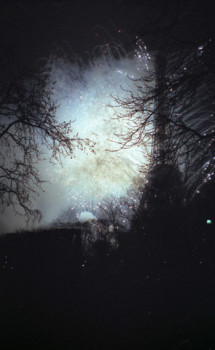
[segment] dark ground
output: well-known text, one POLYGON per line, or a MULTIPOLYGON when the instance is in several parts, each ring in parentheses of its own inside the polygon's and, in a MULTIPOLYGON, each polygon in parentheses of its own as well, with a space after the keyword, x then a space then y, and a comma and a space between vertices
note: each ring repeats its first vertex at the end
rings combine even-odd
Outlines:
POLYGON ((64 230, 8 235, 0 238, 0 302, 1 306, 0 349, 4 350, 27 349, 35 350, 56 349, 60 350, 73 349, 92 350, 147 349, 159 350, 164 349, 180 350, 189 349, 215 350, 215 264, 213 226, 197 222, 191 230, 191 226, 184 230, 184 225, 163 230, 158 224, 154 234, 149 234, 143 230, 136 233, 124 234, 120 239, 120 245, 118 249, 110 251, 108 245, 100 242, 94 248, 94 258, 84 257, 80 250, 80 241, 74 238, 79 232, 64 230))

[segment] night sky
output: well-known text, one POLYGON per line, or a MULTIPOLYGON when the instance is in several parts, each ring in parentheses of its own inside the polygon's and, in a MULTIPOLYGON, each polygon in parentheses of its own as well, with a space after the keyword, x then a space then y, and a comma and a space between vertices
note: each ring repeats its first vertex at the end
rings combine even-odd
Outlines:
POLYGON ((148 40, 149 31, 152 33, 150 39, 147 44, 153 47, 153 41, 157 40, 154 34, 159 25, 166 26, 164 13, 169 12, 173 23, 172 33, 168 33, 169 37, 176 35, 174 39, 181 38, 186 46, 187 40, 201 40, 197 38, 206 38, 214 29, 213 15, 214 7, 213 3, 208 1, 181 1, 178 5, 168 1, 142 1, 144 2, 136 1, 132 2, 126 1, 106 1, 101 2, 91 0, 88 4, 84 1, 35 2, 31 4, 24 2, 1 2, 1 41, 16 44, 23 60, 30 61, 48 55, 56 45, 61 45, 67 40, 76 54, 80 54, 93 48, 95 44, 93 40, 92 32, 96 26, 101 26, 112 35, 114 30, 122 30, 124 35, 127 36, 127 40, 134 43, 136 35, 146 36, 144 40, 148 40), (160 16, 163 20, 162 24, 157 22, 160 16))
POLYGON ((27 62, 49 55, 56 45, 60 45, 68 41, 75 53, 79 54, 90 49, 93 45, 91 42, 92 38, 91 33, 94 27, 98 25, 104 25, 105 22, 111 20, 111 16, 115 7, 108 0, 101 3, 96 1, 92 1, 88 3, 79 1, 66 2, 35 2, 31 4, 24 2, 13 2, 1 4, 1 26, 4 28, 1 35, 7 42, 11 42, 17 44, 19 52, 23 60, 27 62))
MULTIPOLYGON (((0 97, 7 96, 1 101, 0 140, 4 146, 0 150, 0 175, 6 173, 0 183, 0 195, 11 179, 6 170, 13 166, 13 159, 20 160, 25 152, 16 152, 20 145, 11 146, 16 135, 2 132, 14 115, 8 112, 18 105, 23 114, 35 118, 34 99, 32 104, 25 99, 32 87, 32 76, 50 77, 55 83, 50 101, 57 104, 56 123, 73 121, 71 134, 94 143, 94 153, 87 142, 86 148, 76 147, 59 162, 50 163, 51 152, 43 143, 42 133, 35 139, 38 150, 45 150, 41 160, 36 157, 35 168, 45 181, 40 190, 33 184, 29 191, 33 209, 40 209, 42 216, 41 221, 26 220, 25 216, 16 214, 12 206, 10 191, 0 198, 4 206, 0 213, 0 350, 54 350, 140 350, 215 350, 215 268, 214 241, 215 109, 215 5, 212 1, 128 0, 74 1, 0 2, 0 64, 6 68, 0 71, 0 97), (10 96, 20 97, 14 103, 9 99, 11 90, 16 92, 10 96), (13 84, 13 78, 19 76, 20 85, 13 84), (136 129, 135 138, 126 139, 136 129), (29 71, 36 75, 25 75, 29 71)), ((33 144, 30 134, 12 126, 9 130, 18 130, 19 142, 25 141, 30 151, 33 144)), ((17 162, 16 170, 22 169, 15 184, 22 184, 22 178, 28 171, 17 162)), ((26 191, 18 197, 29 204, 27 186, 19 186, 26 191)), ((53 87, 49 80, 45 88, 53 87)), ((43 83, 40 91, 46 95, 43 83)), ((23 210, 17 202, 15 208, 23 210)))
MULTIPOLYGON (((70 207, 77 209, 76 220, 84 209, 96 215, 103 197, 124 196, 134 178, 138 176, 137 164, 145 164, 145 153, 141 154, 135 147, 130 150, 112 153, 104 151, 115 147, 108 140, 114 140, 114 132, 125 127, 108 120, 114 111, 104 109, 105 105, 113 103, 109 95, 125 95, 122 88, 133 89, 132 83, 128 76, 138 78, 140 70, 147 65, 146 51, 144 47, 144 43, 140 42, 140 59, 135 56, 134 46, 137 40, 135 35, 126 31, 120 13, 123 4, 106 2, 100 3, 92 2, 88 5, 70 2, 45 3, 41 2, 32 5, 21 2, 2 5, 2 20, 2 43, 12 46, 16 53, 16 64, 25 67, 37 67, 47 70, 47 65, 52 61, 51 79, 57 82, 54 98, 60 106, 58 115, 61 121, 75 120, 74 132, 81 133, 83 137, 88 137, 96 142, 96 154, 94 158, 91 154, 87 157, 85 153, 79 154, 76 159, 64 162, 64 170, 60 166, 52 168, 46 164, 39 165, 41 173, 46 180, 51 181, 53 186, 45 185, 45 193, 41 193, 40 200, 33 205, 38 207, 43 213, 44 223, 50 223, 70 207), (105 63, 107 48, 110 52, 110 63, 105 63), (117 59, 111 53, 117 51, 117 59), (56 62, 58 58, 62 59, 62 63, 56 62), (98 139, 96 132, 100 135, 98 139)), ((22 222, 22 218, 18 217, 11 219, 10 209, 8 214, 4 212, 2 227, 10 226, 7 231, 19 227, 22 222)), ((16 69, 16 65, 9 66, 8 71, 16 69)))
MULTIPOLYGON (((111 124, 108 110, 102 110, 103 106, 113 103, 109 98, 110 94, 117 96, 122 94, 122 89, 132 89, 128 76, 139 78, 139 72, 145 68, 150 61, 148 57, 152 56, 151 66, 156 53, 160 50, 164 56, 178 50, 181 56, 191 47, 198 47, 213 34, 214 27, 213 20, 213 5, 208 2, 198 1, 181 1, 178 5, 169 1, 154 2, 105 1, 100 2, 96 1, 84 2, 77 1, 73 2, 36 2, 31 4, 26 2, 17 2, 1 3, 0 21, 1 31, 0 37, 1 45, 11 46, 15 52, 16 64, 7 65, 8 72, 15 70, 17 64, 23 67, 38 67, 45 70, 51 69, 51 78, 57 82, 55 98, 60 105, 58 116, 59 120, 76 120, 74 127, 74 132, 82 132, 83 137, 94 137, 99 129, 100 140, 97 136, 97 156, 93 158, 78 154, 77 159, 70 163, 66 162, 63 171, 59 167, 51 168, 45 165, 39 165, 43 176, 54 172, 53 181, 53 185, 56 189, 57 197, 53 199, 53 189, 45 188, 47 196, 42 194, 40 200, 36 203, 46 215, 46 223, 51 221, 67 209, 59 203, 65 203, 69 206, 82 206, 82 210, 93 208, 96 215, 95 208, 101 204, 101 194, 96 203, 94 193, 104 192, 106 196, 121 196, 125 194, 138 172, 135 167, 141 163, 146 164, 146 154, 140 155, 140 150, 133 149, 121 154, 117 153, 115 159, 103 151, 111 146, 103 140, 113 140, 113 134, 118 132, 117 126, 111 124), (105 60, 110 53, 110 61, 99 70, 99 60, 105 60), (88 179, 95 178, 92 187, 88 183, 88 179), (116 48, 118 57, 116 58, 113 53, 116 48), (117 168, 121 169, 121 173, 114 172, 117 168), (52 208, 54 201, 58 203, 52 208), (140 54, 140 62, 137 63, 138 58, 140 54), (58 59, 62 59, 61 64, 58 59), (99 124, 102 119, 103 123, 99 124)), ((11 214, 7 214, 4 220, 4 226, 11 214)), ((148 148, 146 153, 150 154, 150 146, 148 142, 148 148)), ((7 61, 7 54, 0 59, 7 61)), ((10 221, 17 223, 17 218, 10 221)), ((79 207, 77 217, 81 214, 79 207)), ((112 115, 116 112, 112 110, 112 115)))

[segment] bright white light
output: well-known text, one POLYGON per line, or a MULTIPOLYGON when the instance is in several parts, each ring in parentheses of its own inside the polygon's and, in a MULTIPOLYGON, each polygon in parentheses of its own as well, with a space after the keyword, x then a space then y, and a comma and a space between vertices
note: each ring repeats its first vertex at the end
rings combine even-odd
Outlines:
POLYGON ((84 211, 86 212, 82 212, 79 217, 79 222, 83 223, 93 220, 97 220, 96 216, 91 213, 92 212, 88 212, 84 211))
POLYGON ((109 106, 115 103, 112 96, 124 98, 129 95, 129 91, 137 92, 133 79, 140 78, 140 74, 144 74, 149 64, 145 53, 140 57, 140 50, 131 57, 123 57, 116 59, 110 56, 98 58, 87 66, 82 66, 57 57, 52 60, 51 71, 51 79, 57 82, 54 97, 60 107, 58 111, 58 118, 62 121, 74 120, 73 127, 73 132, 83 138, 88 138, 96 142, 95 153, 77 150, 72 160, 69 156, 63 160, 63 167, 56 165, 48 171, 52 178, 53 190, 60 187, 58 202, 59 207, 76 207, 80 213, 83 209, 91 211, 92 207, 96 209, 104 198, 111 196, 118 198, 125 195, 135 179, 140 176, 139 165, 147 165, 147 155, 150 151, 150 145, 138 146, 114 152, 120 147, 117 143, 119 140, 114 134, 124 133, 128 130, 128 126, 124 120, 114 119, 117 113, 123 113, 123 108, 114 108, 109 106))

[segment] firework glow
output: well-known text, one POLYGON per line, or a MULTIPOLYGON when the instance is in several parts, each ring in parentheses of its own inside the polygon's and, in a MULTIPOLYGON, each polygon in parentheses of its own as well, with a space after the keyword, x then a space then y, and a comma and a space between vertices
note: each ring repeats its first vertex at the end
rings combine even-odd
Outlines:
POLYGON ((57 113, 59 120, 64 121, 73 120, 73 132, 83 138, 88 138, 95 143, 94 152, 77 150, 73 158, 67 157, 62 160, 62 164, 49 165, 42 166, 42 173, 50 183, 46 187, 44 193, 37 204, 41 209, 49 207, 46 220, 52 220, 68 208, 74 209, 78 218, 81 212, 90 210, 97 216, 99 207, 104 199, 114 197, 116 201, 125 196, 138 177, 143 178, 144 174, 140 172, 140 166, 147 166, 151 146, 149 142, 136 146, 120 150, 119 139, 115 134, 124 134, 130 126, 128 122, 116 117, 119 113, 123 114, 123 108, 115 106, 114 97, 125 98, 132 92, 137 93, 138 89, 135 84, 135 80, 150 69, 150 57, 143 44, 138 41, 137 47, 132 54, 119 54, 116 58, 110 45, 102 48, 100 54, 95 57, 88 64, 79 64, 72 59, 53 55, 47 64, 46 68, 50 73, 51 79, 56 81, 54 99, 60 106, 57 113))

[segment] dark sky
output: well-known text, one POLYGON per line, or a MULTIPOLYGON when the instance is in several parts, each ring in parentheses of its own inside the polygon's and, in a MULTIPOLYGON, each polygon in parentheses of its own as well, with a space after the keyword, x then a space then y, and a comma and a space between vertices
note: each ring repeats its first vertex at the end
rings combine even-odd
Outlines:
POLYGON ((108 22, 110 27, 111 19, 114 13, 115 8, 120 8, 120 2, 116 4, 107 0, 97 1, 86 1, 74 0, 76 1, 44 2, 4 2, 0 4, 1 42, 5 42, 11 44, 15 44, 18 52, 22 60, 27 62, 39 57, 47 56, 55 46, 68 42, 74 53, 78 54, 92 48, 92 33, 96 26, 100 25, 105 27, 108 22))
POLYGON ((195 0, 180 1, 176 2, 168 0, 105 0, 97 1, 76 0, 72 1, 45 1, 33 2, 29 1, 3 2, 0 3, 0 43, 16 44, 18 55, 24 63, 28 63, 38 58, 49 55, 56 46, 63 45, 67 42, 74 53, 81 54, 85 51, 90 51, 99 42, 100 44, 105 43, 103 38, 97 42, 95 36, 95 30, 96 26, 100 26, 112 36, 114 37, 120 28, 122 31, 122 39, 124 44, 126 34, 128 40, 134 40, 136 34, 140 34, 143 39, 147 40, 148 31, 151 33, 149 44, 155 40, 159 34, 159 26, 162 21, 165 29, 166 23, 166 17, 171 25, 171 30, 167 28, 167 34, 173 33, 176 37, 180 36, 180 39, 184 40, 200 36, 208 31, 211 32, 214 30, 214 16, 215 6, 212 1, 195 0))

